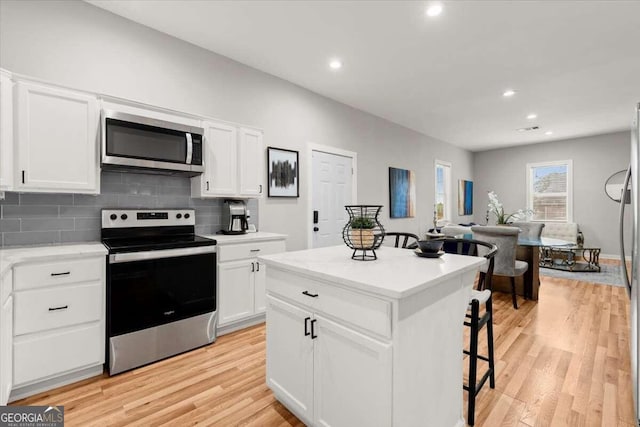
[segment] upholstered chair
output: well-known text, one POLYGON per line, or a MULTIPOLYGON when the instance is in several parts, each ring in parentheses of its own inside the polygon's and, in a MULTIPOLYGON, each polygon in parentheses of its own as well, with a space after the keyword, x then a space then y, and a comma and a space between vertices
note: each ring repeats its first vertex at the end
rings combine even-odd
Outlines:
POLYGON ((540 222, 512 222, 511 225, 520 229, 521 231, 519 235, 522 238, 529 240, 539 240, 541 236, 545 224, 540 222))
MULTIPOLYGON (((487 242, 497 246, 498 251, 494 258, 494 267, 493 276, 505 276, 510 278, 511 284, 512 301, 515 309, 518 309, 516 293, 515 278, 522 276, 528 269, 528 263, 524 261, 516 260, 516 253, 518 236, 520 232, 520 228, 505 226, 472 226, 473 239, 487 242)), ((486 273, 483 269, 487 267, 481 267, 481 272, 486 273)))

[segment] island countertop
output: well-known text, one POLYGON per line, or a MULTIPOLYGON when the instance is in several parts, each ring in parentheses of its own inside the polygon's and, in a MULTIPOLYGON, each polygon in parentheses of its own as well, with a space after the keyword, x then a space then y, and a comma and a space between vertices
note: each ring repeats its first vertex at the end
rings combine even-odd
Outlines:
POLYGON ((312 278, 328 281, 370 293, 397 299, 401 299, 417 293, 463 272, 475 270, 487 260, 479 257, 445 254, 438 258, 424 258, 416 256, 411 250, 388 247, 382 247, 375 251, 379 259, 372 261, 360 261, 351 259, 352 250, 344 245, 312 249, 262 256, 257 259, 267 265, 299 273, 312 278))

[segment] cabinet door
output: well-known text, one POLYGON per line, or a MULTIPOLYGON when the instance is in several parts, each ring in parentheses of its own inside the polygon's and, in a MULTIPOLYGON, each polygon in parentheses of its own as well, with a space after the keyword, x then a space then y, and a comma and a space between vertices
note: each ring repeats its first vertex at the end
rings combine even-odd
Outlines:
POLYGON ((199 177, 192 178, 200 181, 201 194, 193 196, 207 197, 208 196, 234 196, 237 192, 237 155, 238 149, 237 136, 237 132, 235 127, 219 123, 209 122, 205 122, 204 160, 205 172, 199 177))
POLYGON ((13 162, 13 121, 12 88, 13 84, 8 75, 0 71, 0 191, 10 189, 12 184, 13 162))
POLYGON ((254 314, 254 300, 253 273, 252 269, 255 269, 255 264, 248 260, 234 262, 222 263, 218 265, 219 313, 219 325, 221 326, 245 318, 254 314))
POLYGON ((18 170, 16 176, 16 187, 23 191, 98 193, 98 179, 99 169, 97 152, 98 138, 98 106, 96 98, 80 93, 22 82, 16 84, 17 102, 16 148, 18 152, 18 170))
POLYGON ((314 402, 315 424, 319 426, 390 426, 392 422, 392 352, 390 343, 383 343, 340 325, 316 314, 317 321, 313 329, 317 337, 314 341, 314 402))
POLYGON ((258 131, 249 129, 241 128, 239 136, 239 166, 240 186, 239 195, 246 197, 260 197, 263 190, 263 175, 264 153, 262 142, 262 133, 258 131))
POLYGON ((6 405, 9 397, 12 386, 12 360, 13 350, 12 346, 13 318, 13 297, 9 296, 6 302, 0 309, 0 405, 6 405))
POLYGON ((267 364, 266 370, 267 384, 281 401, 308 425, 312 425, 313 417, 313 341, 309 335, 305 335, 305 325, 310 328, 311 313, 268 295, 267 300, 266 342, 267 364))
POLYGON ((256 314, 264 312, 266 309, 266 265, 256 261, 256 270, 254 274, 254 310, 256 314))

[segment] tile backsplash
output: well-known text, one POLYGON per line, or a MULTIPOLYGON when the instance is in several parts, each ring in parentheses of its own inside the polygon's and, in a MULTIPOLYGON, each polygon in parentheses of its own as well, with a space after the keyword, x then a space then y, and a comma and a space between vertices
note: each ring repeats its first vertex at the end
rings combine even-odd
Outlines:
MULTIPOLYGON (((2 247, 21 245, 52 244, 72 242, 100 241, 100 211, 104 208, 194 208, 196 215, 196 234, 215 234, 221 227, 222 199, 199 199, 190 197, 190 179, 185 177, 115 172, 101 172, 101 195, 69 194, 46 194, 5 192, 5 200, 0 200, 1 211, 0 230, 2 247)), ((250 223, 257 224, 258 216, 258 200, 249 200, 248 205, 251 215, 250 223)))

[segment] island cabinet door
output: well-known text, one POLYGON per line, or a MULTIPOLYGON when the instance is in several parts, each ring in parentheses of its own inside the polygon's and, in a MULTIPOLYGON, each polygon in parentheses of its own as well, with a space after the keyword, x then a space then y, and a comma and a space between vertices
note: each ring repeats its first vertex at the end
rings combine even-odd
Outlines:
POLYGON ((315 425, 319 426, 344 427, 348 426, 389 427, 392 423, 392 344, 378 341, 329 320, 319 315, 315 315, 315 321, 312 329, 314 345, 314 400, 315 425))
POLYGON ((267 300, 266 342, 267 346, 267 384, 280 400, 297 416, 303 420, 307 425, 311 425, 313 421, 313 343, 311 337, 311 326, 312 314, 295 306, 268 295, 267 300))

